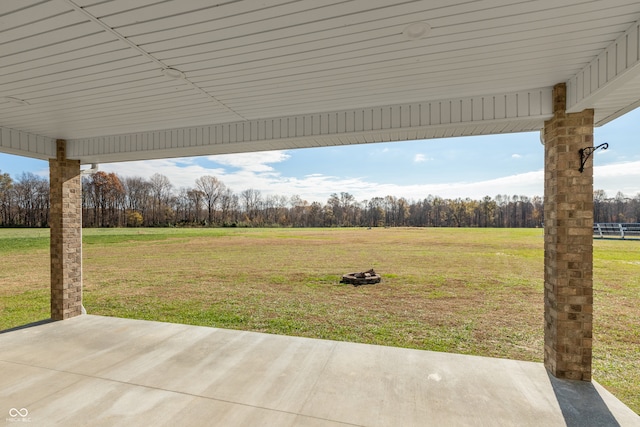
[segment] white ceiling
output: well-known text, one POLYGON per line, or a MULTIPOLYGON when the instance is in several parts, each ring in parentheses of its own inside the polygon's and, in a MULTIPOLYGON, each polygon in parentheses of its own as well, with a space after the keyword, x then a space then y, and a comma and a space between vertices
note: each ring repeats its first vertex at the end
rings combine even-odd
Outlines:
POLYGON ((344 144, 539 130, 551 113, 551 89, 555 83, 567 82, 570 112, 595 107, 597 124, 602 124, 636 107, 640 101, 639 32, 640 0, 198 0, 0 0, 0 151, 39 158, 53 157, 55 138, 68 140, 68 156, 86 163, 344 144), (403 34, 409 23, 426 22, 431 29, 424 38, 412 39, 403 34), (169 67, 183 72, 184 78, 172 79, 162 72, 169 67))

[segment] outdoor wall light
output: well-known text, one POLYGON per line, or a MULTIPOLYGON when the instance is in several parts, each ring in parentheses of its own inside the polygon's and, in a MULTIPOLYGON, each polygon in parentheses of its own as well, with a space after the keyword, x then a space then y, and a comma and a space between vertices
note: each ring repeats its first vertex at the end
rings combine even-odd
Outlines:
POLYGON ((584 169, 586 162, 593 152, 594 153, 597 149, 601 148, 605 150, 609 147, 608 143, 604 143, 594 147, 588 147, 580 149, 579 148, 579 152, 581 163, 581 165, 578 172, 582 173, 584 169))

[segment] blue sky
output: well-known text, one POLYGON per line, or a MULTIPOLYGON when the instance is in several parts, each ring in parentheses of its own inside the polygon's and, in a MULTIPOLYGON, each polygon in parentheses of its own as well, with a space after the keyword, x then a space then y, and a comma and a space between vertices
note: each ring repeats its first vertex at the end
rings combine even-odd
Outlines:
MULTIPOLYGON (((416 200, 431 195, 447 198, 467 197, 479 199, 487 195, 494 198, 497 194, 536 196, 543 196, 543 151, 538 132, 529 133, 427 140, 279 151, 120 163, 100 164, 100 170, 117 173, 122 176, 141 176, 147 178, 157 172, 166 175, 177 189, 181 187, 194 187, 195 179, 203 175, 214 175, 237 193, 249 188, 257 189, 265 196, 272 194, 288 196, 297 195, 306 200, 325 202, 331 193, 349 192, 359 201, 390 195, 416 200)), ((594 159, 594 188, 604 190, 611 198, 619 191, 632 198, 640 192, 640 142, 637 137, 640 133, 640 108, 600 128, 595 130, 595 145, 605 142, 610 144, 609 149, 596 151, 594 159)), ((0 154, 0 171, 9 173, 15 180, 21 172, 31 172, 48 177, 48 162, 0 154)))

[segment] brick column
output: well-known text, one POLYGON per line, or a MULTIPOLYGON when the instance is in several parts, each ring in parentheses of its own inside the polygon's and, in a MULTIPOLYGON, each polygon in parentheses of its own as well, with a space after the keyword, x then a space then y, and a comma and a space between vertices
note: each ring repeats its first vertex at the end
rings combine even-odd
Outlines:
POLYGON ((62 320, 82 314, 82 289, 81 204, 81 183, 80 160, 66 160, 66 140, 57 140, 57 146, 56 159, 50 159, 49 163, 50 171, 50 241, 51 275, 51 319, 56 320, 62 320))
POLYGON ((583 173, 579 173, 580 162, 579 149, 593 146, 593 110, 585 110, 579 113, 566 113, 566 84, 557 84, 553 90, 554 117, 546 122, 544 127, 545 163, 544 225, 545 233, 544 285, 545 329, 544 363, 547 370, 557 378, 591 381, 592 343, 592 317, 593 295, 592 284, 593 262, 593 158, 588 160, 583 173))

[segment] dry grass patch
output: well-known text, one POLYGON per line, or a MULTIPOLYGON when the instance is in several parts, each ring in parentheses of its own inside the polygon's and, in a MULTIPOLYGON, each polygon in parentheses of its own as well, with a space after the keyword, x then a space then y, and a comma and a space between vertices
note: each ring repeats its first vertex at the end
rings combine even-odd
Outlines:
POLYGON ((465 232, 453 230, 461 241, 442 239, 450 231, 429 229, 352 229, 348 230, 269 230, 219 236, 204 236, 123 246, 112 253, 105 253, 105 248, 85 249, 85 299, 90 312, 242 329, 418 348, 534 360, 541 360, 542 339, 539 327, 542 310, 540 303, 542 260, 531 264, 526 256, 531 251, 539 251, 540 230, 524 242, 498 237, 490 240, 477 235, 465 241, 465 232), (380 285, 356 287, 339 284, 341 274, 373 268, 384 276, 380 285), (497 309, 503 318, 496 322, 497 309))
MULTIPOLYGON (((536 361, 543 360, 543 230, 483 229, 427 229, 400 229, 148 230, 85 230, 84 259, 84 302, 89 313, 292 335, 536 361), (381 284, 356 287, 339 283, 341 274, 373 268, 384 277, 381 284)), ((637 259, 640 242, 596 241, 594 273, 595 308, 594 339, 594 377, 635 410, 640 413, 640 264, 637 259)), ((29 248, 4 253, 11 267, 0 272, 0 329, 42 319, 48 311, 48 251, 31 243, 29 248)))

